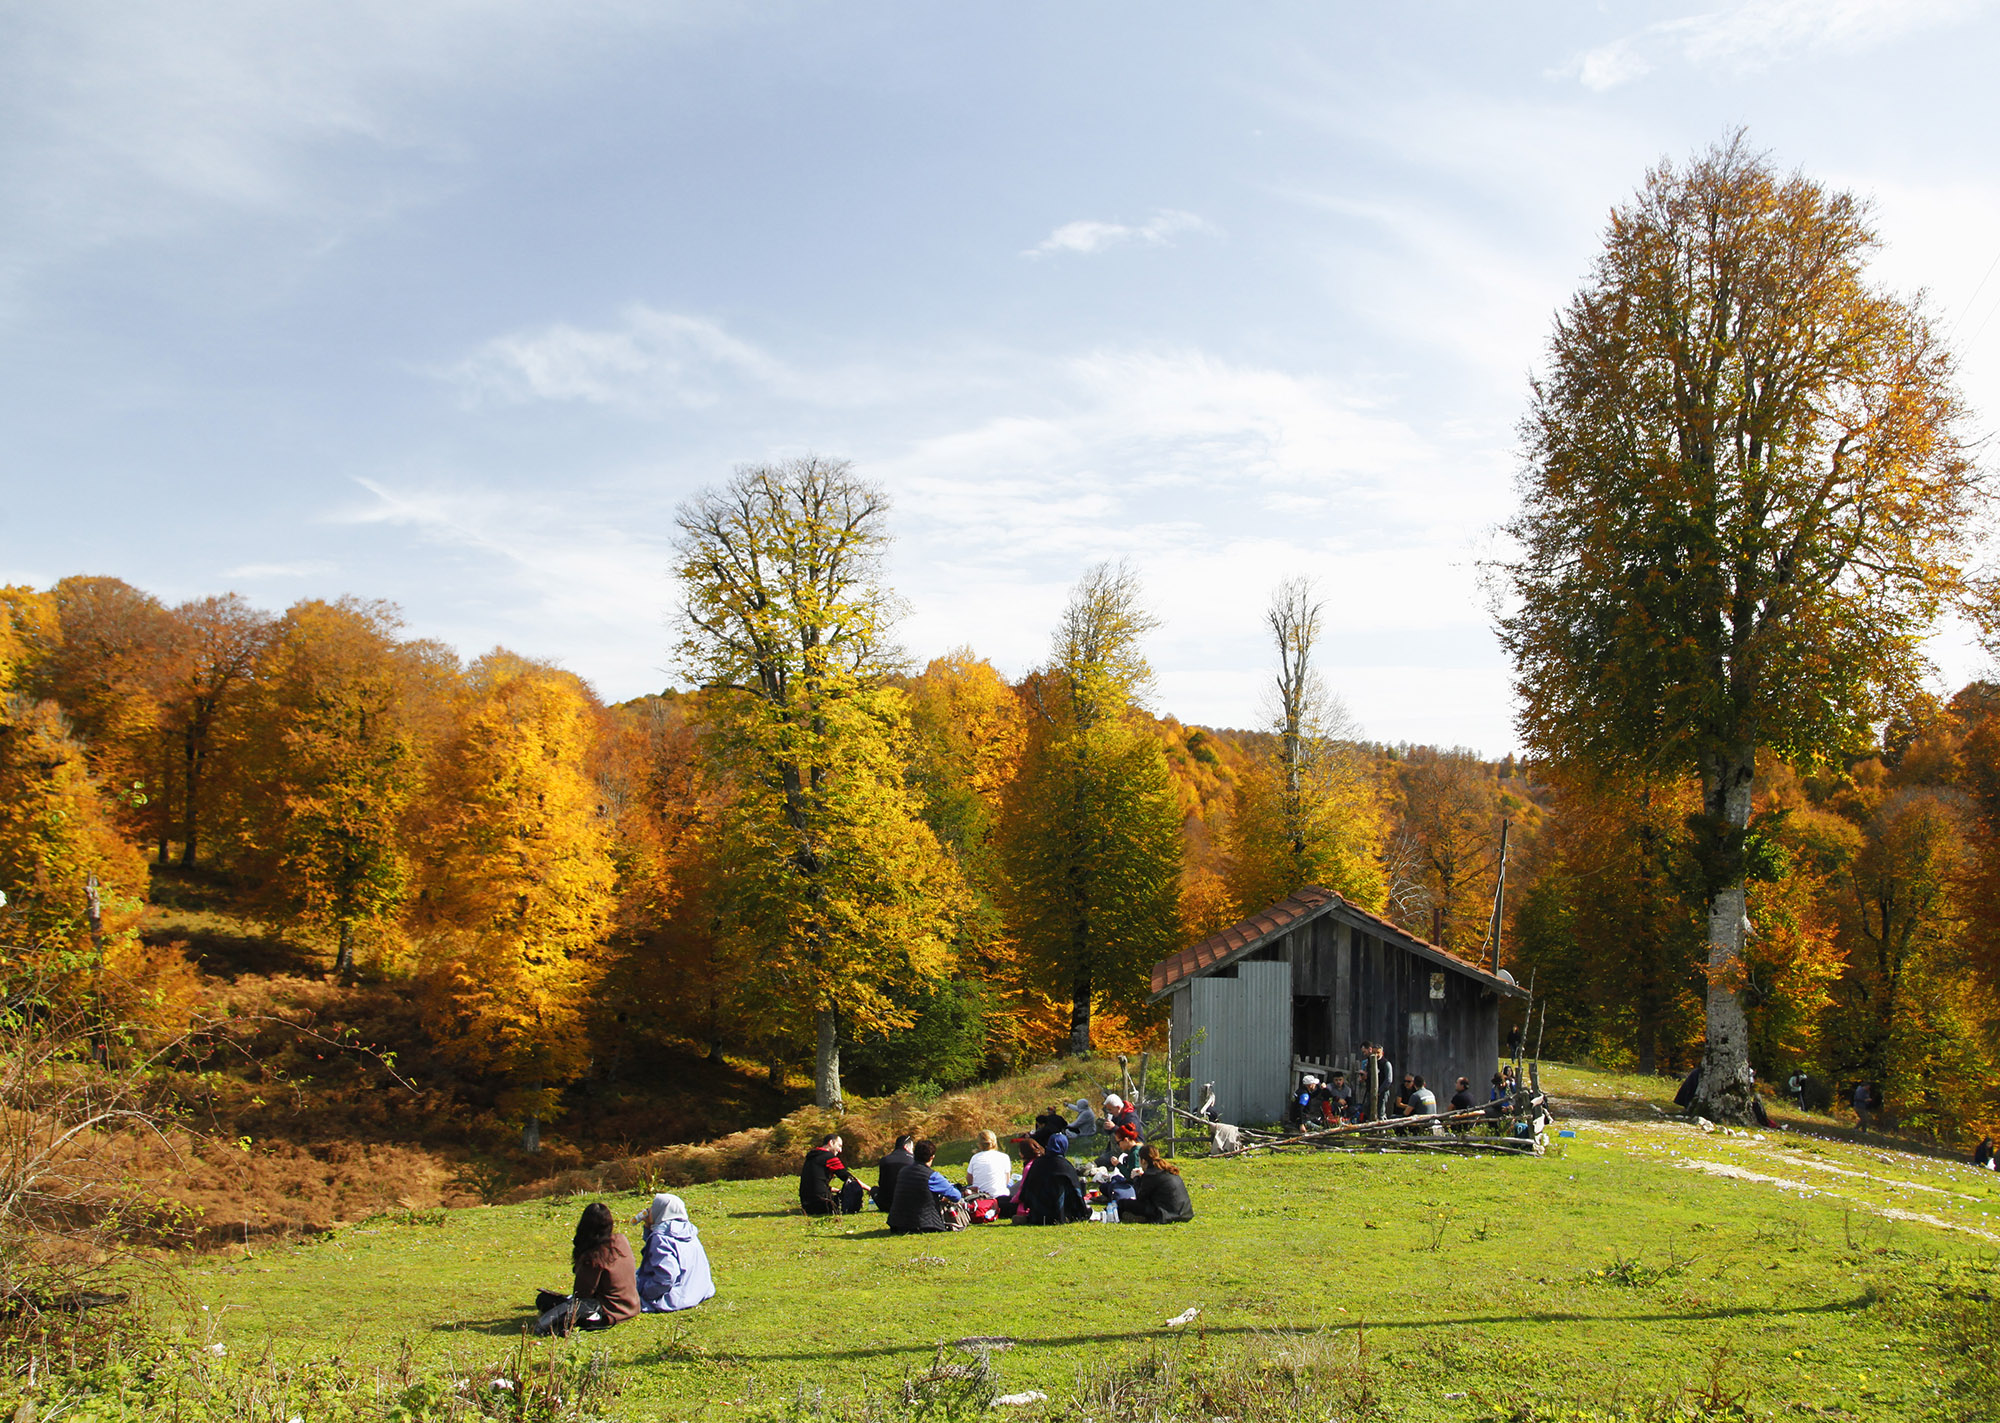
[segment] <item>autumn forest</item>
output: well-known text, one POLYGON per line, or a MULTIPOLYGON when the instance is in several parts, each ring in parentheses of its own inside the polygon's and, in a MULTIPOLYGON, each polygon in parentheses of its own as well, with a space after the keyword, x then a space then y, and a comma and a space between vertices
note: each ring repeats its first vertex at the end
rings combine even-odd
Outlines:
POLYGON ((394 606, 357 597, 264 610, 233 594, 170 605, 112 576, 0 590, 0 865, 9 1001, 88 1004, 128 1052, 167 1051, 184 1109, 247 1141, 341 1134, 447 1150, 463 1171, 533 1176, 582 1159, 767 1121, 801 1098, 934 1092, 1054 1055, 1160 1044, 1149 965, 1306 884, 1324 885, 1469 959, 1491 954, 1546 1005, 1544 1056, 1678 1074, 1704 1064, 1703 1109, 1739 1121, 1755 1088, 1805 1073, 1821 1102, 1873 1082, 1887 1123, 1957 1146, 2000 1121, 2000 685, 1937 690, 1923 644, 1945 611, 1992 624, 1973 537, 1986 494, 1945 349, 1921 308, 1869 285, 1866 211, 1847 196, 1775 170, 1738 140, 1649 175, 1557 329, 1529 402, 1513 555, 1490 566, 1500 638, 1514 662, 1526 759, 1365 740, 1341 707, 1323 597, 1305 571, 1275 582, 1264 621, 1240 633, 1268 651, 1267 721, 1247 729, 1184 725, 1157 703, 1145 646, 1155 624, 1140 571, 1116 561, 1081 569, 1039 665, 1012 679, 967 647, 915 665, 897 643, 898 601, 884 574, 895 510, 863 469, 823 456, 744 466, 680 506, 674 689, 611 706, 563 668, 496 649, 475 659, 407 633, 394 606))

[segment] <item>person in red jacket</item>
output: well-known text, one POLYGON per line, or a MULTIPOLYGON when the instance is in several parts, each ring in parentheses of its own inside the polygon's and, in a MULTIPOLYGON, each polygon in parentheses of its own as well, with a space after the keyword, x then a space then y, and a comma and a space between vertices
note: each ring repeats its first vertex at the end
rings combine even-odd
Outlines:
POLYGON ((837 1209, 845 1216, 860 1212, 865 1196, 864 1188, 840 1158, 844 1143, 837 1133, 824 1136, 815 1148, 809 1151, 801 1169, 799 1181, 799 1197, 802 1209, 809 1215, 829 1215, 837 1209), (836 1197, 832 1183, 836 1180, 842 1183, 836 1197))
POLYGON ((573 1329, 602 1330, 639 1315, 640 1306, 633 1253, 607 1205, 592 1202, 582 1214, 572 1242, 573 1289, 567 1296, 546 1290, 537 1292, 535 1333, 565 1335, 573 1329))

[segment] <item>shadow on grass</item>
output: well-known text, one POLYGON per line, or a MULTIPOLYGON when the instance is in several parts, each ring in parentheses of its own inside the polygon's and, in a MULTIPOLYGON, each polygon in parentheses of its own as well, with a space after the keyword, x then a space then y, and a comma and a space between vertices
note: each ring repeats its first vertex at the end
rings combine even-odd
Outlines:
MULTIPOLYGON (((1527 1312, 1472 1316, 1442 1316, 1405 1320, 1357 1318, 1330 1325, 1312 1327, 1247 1324, 1174 1331, 1155 1326, 1119 1331, 1037 1337, 1015 1336, 1015 1351, 1166 1340, 1172 1338, 1246 1336, 1309 1336, 1325 1332, 1343 1332, 1358 1326, 1369 1332, 1450 1328, 1467 1326, 1599 1323, 1682 1323, 1755 1317, 1850 1313, 1869 1308, 1874 1298, 1864 1293, 1851 1299, 1790 1308, 1743 1306, 1648 1314, 1593 1314, 1558 1311, 1527 1312)), ((934 1355, 939 1343, 932 1341, 920 1344, 768 1352, 750 1351, 732 1354, 733 1361, 745 1365, 786 1361, 823 1361, 934 1355)))
POLYGON ((469 1319, 443 1322, 431 1327, 433 1332, 473 1332, 491 1336, 512 1338, 526 1331, 537 1317, 532 1309, 523 1309, 500 1316, 483 1319, 469 1319))

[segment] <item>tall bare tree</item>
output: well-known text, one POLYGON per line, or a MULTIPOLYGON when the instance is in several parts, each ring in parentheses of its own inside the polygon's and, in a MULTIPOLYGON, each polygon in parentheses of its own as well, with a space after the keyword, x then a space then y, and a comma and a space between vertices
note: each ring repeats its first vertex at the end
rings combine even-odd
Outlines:
POLYGON ((1311 883, 1328 887, 1373 909, 1381 908, 1387 891, 1380 861, 1385 824, 1369 767, 1355 744, 1353 723, 1316 668, 1323 605, 1309 579, 1292 576, 1276 586, 1265 620, 1277 652, 1277 667, 1269 688, 1271 725, 1276 734, 1274 755, 1259 758, 1239 781, 1226 841, 1232 854, 1228 884, 1241 912, 1253 912, 1311 883))

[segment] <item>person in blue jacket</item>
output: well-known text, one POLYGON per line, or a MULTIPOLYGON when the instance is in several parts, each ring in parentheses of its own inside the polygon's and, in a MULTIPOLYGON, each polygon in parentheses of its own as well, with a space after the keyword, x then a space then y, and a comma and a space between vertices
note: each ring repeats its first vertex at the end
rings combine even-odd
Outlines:
POLYGON ((671 1312, 691 1308, 716 1295, 709 1259, 680 1197, 661 1192, 640 1219, 645 1229, 643 1252, 636 1279, 642 1312, 671 1312))

